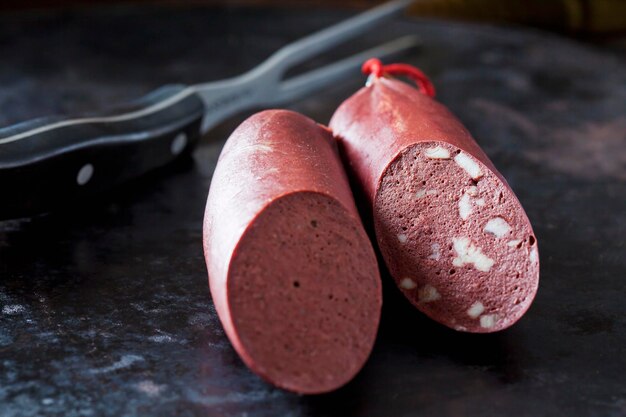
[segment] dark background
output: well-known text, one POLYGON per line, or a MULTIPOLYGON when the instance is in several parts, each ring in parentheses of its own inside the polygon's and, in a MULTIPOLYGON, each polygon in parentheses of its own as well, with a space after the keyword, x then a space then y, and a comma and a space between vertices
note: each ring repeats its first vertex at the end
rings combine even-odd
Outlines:
MULTIPOLYGON (((559 32, 584 39, 602 40, 622 38, 626 35, 626 3, 622 0, 508 0, 504 2, 500 0, 420 0, 414 2, 408 10, 410 14, 421 17, 433 17, 467 21, 514 24, 536 27, 559 32)), ((296 8, 317 10, 327 8, 351 8, 364 9, 382 3, 382 0, 343 0, 339 2, 332 0, 5 0, 0 3, 0 11, 12 11, 29 10, 33 11, 78 9, 87 10, 102 8, 133 6, 149 7, 154 5, 187 8, 194 6, 244 7, 253 7, 296 8)))
MULTIPOLYGON (((422 67, 438 87, 438 98, 460 117, 515 189, 534 226, 540 250, 541 278, 539 293, 528 314, 511 329, 492 335, 463 335, 430 322, 406 302, 393 286, 387 286, 379 338, 370 360, 355 380, 335 393, 309 397, 290 394, 265 384, 242 364, 223 333, 210 299, 200 240, 204 202, 217 156, 228 135, 250 112, 231 118, 205 136, 192 161, 163 170, 91 203, 69 202, 63 212, 0 223, 0 416, 182 415, 293 416, 475 416, 498 415, 541 416, 626 416, 626 293, 624 244, 626 229, 626 59, 621 50, 532 30, 399 18, 392 24, 310 64, 315 65, 403 34, 419 34, 424 45, 403 60, 422 67)), ((273 8, 126 6, 117 8, 11 11, 0 18, 0 126, 42 115, 94 110, 138 97, 163 84, 206 81, 238 74, 252 67, 285 43, 349 16, 347 11, 273 8)), ((364 83, 362 75, 289 106, 325 123, 338 104, 364 83)))

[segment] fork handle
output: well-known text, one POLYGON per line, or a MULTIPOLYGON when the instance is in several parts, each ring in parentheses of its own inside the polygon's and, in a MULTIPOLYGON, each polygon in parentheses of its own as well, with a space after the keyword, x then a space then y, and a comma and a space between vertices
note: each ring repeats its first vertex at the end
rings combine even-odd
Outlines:
POLYGON ((122 183, 165 165, 189 153, 199 140, 204 107, 202 100, 186 86, 174 85, 163 87, 136 101, 99 114, 91 114, 75 118, 68 117, 38 119, 0 129, 0 191, 2 195, 0 207, 0 219, 22 217, 49 210, 59 205, 87 200, 122 183))

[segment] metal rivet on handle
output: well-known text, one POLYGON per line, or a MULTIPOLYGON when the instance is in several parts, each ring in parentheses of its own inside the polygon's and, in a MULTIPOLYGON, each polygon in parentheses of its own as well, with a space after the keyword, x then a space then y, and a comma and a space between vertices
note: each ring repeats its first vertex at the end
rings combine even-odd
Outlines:
POLYGON ((81 168, 78 172, 76 179, 77 184, 82 186, 89 182, 93 175, 94 169, 93 165, 88 163, 81 167, 81 168))
POLYGON ((185 148, 187 144, 187 137, 185 133, 179 133, 174 139, 171 144, 170 149, 173 155, 177 155, 181 153, 185 148))

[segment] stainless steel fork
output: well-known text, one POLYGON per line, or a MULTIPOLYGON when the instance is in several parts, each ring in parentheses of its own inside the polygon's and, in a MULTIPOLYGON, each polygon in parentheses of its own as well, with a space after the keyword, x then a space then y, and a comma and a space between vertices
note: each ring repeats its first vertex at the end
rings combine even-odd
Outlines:
POLYGON ((167 164, 190 152, 204 133, 229 116, 249 108, 278 106, 318 90, 356 72, 364 60, 372 56, 383 57, 398 53, 417 45, 416 37, 403 37, 322 67, 285 80, 286 71, 305 60, 369 30, 399 13, 410 4, 412 0, 394 0, 284 46, 257 67, 237 77, 189 86, 175 85, 163 87, 139 100, 103 113, 78 117, 55 117, 33 120, 0 129, 0 218, 14 218, 49 210, 58 204, 94 195, 167 164))

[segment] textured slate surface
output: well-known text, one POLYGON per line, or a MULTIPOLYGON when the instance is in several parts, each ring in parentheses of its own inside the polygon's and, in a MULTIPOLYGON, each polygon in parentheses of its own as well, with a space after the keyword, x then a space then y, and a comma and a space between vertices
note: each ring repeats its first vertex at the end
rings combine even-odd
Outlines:
MULTIPOLYGON (((581 44, 533 32, 399 19, 383 30, 352 43, 356 50, 399 34, 419 33, 425 46, 406 59, 430 73, 444 102, 463 120, 511 184, 527 210, 537 233, 542 263, 541 288, 529 314, 513 328, 495 335, 461 335, 429 322, 389 286, 385 287, 385 304, 379 338, 369 363, 353 382, 333 394, 306 398, 273 389, 245 369, 225 338, 210 300, 201 246, 201 225, 204 203, 216 157, 228 133, 247 115, 236 116, 208 134, 192 162, 163 171, 89 205, 70 202, 67 212, 0 224, 0 416, 240 415, 245 416, 476 416, 499 415, 540 416, 626 416, 626 255, 626 60, 581 44)), ((282 44, 346 16, 338 12, 227 10, 103 10, 60 14, 15 14, 0 17, 0 125, 48 114, 91 110, 136 97, 166 83, 201 81, 230 76, 253 66, 282 44)), ((290 106, 326 123, 335 107, 364 81, 357 73, 354 79, 290 106)))

